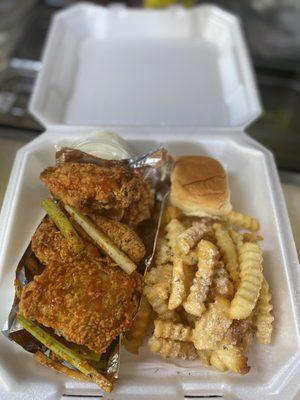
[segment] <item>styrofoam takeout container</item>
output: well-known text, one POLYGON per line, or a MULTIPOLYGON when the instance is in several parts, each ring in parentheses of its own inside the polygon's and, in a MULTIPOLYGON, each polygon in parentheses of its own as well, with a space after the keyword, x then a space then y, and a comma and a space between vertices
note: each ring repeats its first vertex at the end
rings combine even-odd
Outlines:
MULTIPOLYGON (((197 362, 167 362, 143 349, 139 357, 133 356, 122 350, 120 378, 111 399, 176 399, 218 396, 227 399, 292 399, 300 387, 300 358, 298 294, 299 280, 299 266, 286 209, 273 158, 270 152, 246 135, 243 129, 262 113, 250 64, 238 21, 235 17, 213 6, 203 6, 190 10, 175 8, 162 11, 129 10, 122 7, 105 8, 81 4, 57 14, 53 21, 43 58, 43 67, 38 78, 31 103, 31 112, 46 126, 46 132, 24 147, 17 154, 4 202, 1 216, 0 289, 1 302, 0 319, 1 326, 7 316, 13 297, 13 279, 16 265, 42 216, 40 200, 49 193, 37 178, 41 170, 54 162, 54 143, 67 144, 86 140, 87 132, 96 129, 117 131, 136 152, 145 152, 162 143, 174 156, 188 154, 206 154, 219 159, 228 170, 234 208, 260 218, 264 239, 264 268, 273 296, 275 320, 273 341, 270 346, 254 345, 250 352, 251 372, 245 376, 219 373, 199 366, 197 362)), ((35 363, 32 356, 0 335, 0 378, 8 392, 1 392, 1 399, 55 399, 67 397, 86 398, 96 396, 100 391, 95 385, 69 380, 35 363)))

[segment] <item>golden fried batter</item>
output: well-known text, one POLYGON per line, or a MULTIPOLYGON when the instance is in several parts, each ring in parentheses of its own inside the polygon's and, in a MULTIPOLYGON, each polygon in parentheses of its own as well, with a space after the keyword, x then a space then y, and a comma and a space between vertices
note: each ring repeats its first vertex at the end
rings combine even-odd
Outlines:
POLYGON ((119 248, 131 258, 131 260, 137 263, 145 256, 145 247, 142 241, 133 229, 129 227, 129 226, 102 216, 94 214, 89 216, 99 228, 113 241, 115 245, 119 248))
MULTIPOLYGON (((44 264, 55 261, 63 263, 70 261, 75 258, 77 259, 85 257, 92 258, 99 257, 99 250, 89 242, 86 242, 84 251, 79 254, 73 253, 69 246, 67 241, 51 220, 46 218, 39 226, 33 236, 32 241, 32 250, 40 261, 44 264)), ((108 235, 115 244, 135 262, 139 262, 145 255, 145 247, 142 241, 136 233, 128 226, 119 222, 108 219, 108 218, 96 215, 91 215, 90 217, 101 230, 108 235)))
POLYGON ((33 236, 31 245, 33 251, 38 259, 44 264, 48 264, 52 262, 57 262, 62 263, 71 262, 73 259, 86 257, 91 258, 99 257, 99 252, 97 248, 90 243, 86 243, 84 251, 79 254, 75 254, 68 245, 68 242, 55 225, 49 218, 45 218, 39 226, 33 236))
POLYGON ((19 312, 26 318, 35 320, 45 326, 50 327, 57 331, 67 340, 79 344, 84 345, 98 353, 103 353, 117 335, 129 329, 134 315, 137 309, 140 280, 137 273, 129 275, 113 265, 107 265, 104 260, 87 258, 64 264, 53 262, 49 263, 41 275, 37 276, 23 288, 19 305, 19 312))
POLYGON ((138 211, 138 215, 132 211, 128 213, 128 217, 126 222, 135 224, 149 217, 153 201, 153 197, 150 193, 150 189, 148 185, 138 173, 120 165, 109 166, 102 166, 86 163, 78 163, 66 162, 55 167, 50 167, 43 171, 40 177, 55 197, 59 198, 64 203, 74 207, 79 211, 83 213, 89 213, 97 211, 113 209, 122 209, 126 210, 134 204, 138 211))

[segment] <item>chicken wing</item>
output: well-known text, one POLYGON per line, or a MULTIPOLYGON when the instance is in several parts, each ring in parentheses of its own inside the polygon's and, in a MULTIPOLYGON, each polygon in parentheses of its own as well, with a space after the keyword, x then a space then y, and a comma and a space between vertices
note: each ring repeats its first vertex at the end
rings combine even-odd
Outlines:
POLYGON ((50 167, 42 172, 40 177, 55 197, 61 200, 66 204, 74 207, 79 211, 83 213, 99 212, 107 210, 123 209, 126 212, 129 208, 131 211, 127 213, 126 223, 136 224, 145 219, 149 218, 153 204, 153 195, 150 190, 149 186, 138 173, 122 165, 104 166, 87 163, 78 163, 66 162, 54 167, 50 167), (138 213, 132 211, 131 206, 133 205, 138 211, 138 213))

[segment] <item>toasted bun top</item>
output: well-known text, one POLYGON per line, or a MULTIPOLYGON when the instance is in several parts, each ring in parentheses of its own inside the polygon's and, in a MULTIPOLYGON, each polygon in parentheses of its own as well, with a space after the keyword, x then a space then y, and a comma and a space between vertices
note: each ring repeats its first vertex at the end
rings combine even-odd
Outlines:
POLYGON ((171 179, 172 180, 171 197, 171 203, 182 209, 186 214, 190 215, 205 216, 209 215, 218 216, 227 214, 231 209, 229 198, 229 192, 226 173, 222 165, 215 159, 209 157, 199 156, 186 156, 179 158, 175 161, 171 179))

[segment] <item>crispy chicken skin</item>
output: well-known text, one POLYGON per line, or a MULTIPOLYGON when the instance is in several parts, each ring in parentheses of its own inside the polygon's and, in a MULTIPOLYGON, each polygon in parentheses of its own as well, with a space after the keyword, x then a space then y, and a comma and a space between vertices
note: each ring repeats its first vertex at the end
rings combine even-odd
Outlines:
POLYGON ((150 195, 150 189, 148 185, 138 173, 120 165, 109 166, 102 166, 86 163, 78 163, 66 162, 55 167, 50 167, 43 171, 40 177, 55 197, 59 199, 64 203, 74 207, 79 211, 83 213, 100 212, 104 210, 117 209, 122 209, 126 211, 131 205, 135 204, 142 211, 131 217, 131 213, 128 214, 127 223, 137 224, 141 221, 150 217, 151 209, 153 202, 153 196, 150 195))
POLYGON ((100 215, 95 214, 89 216, 99 228, 113 241, 115 245, 119 248, 131 258, 131 260, 137 263, 145 256, 145 247, 142 241, 133 229, 126 225, 117 221, 115 221, 100 215))
MULTIPOLYGON (((51 262, 57 262, 66 263, 76 258, 76 259, 88 257, 89 258, 95 258, 99 257, 99 251, 95 246, 88 242, 86 242, 84 251, 79 254, 74 254, 68 245, 67 241, 52 221, 47 217, 39 226, 33 236, 31 245, 32 249, 36 256, 43 264, 47 264, 51 262)), ((135 262, 139 262, 145 255, 145 247, 142 241, 132 228, 119 222, 98 215, 90 216, 90 217, 101 230, 108 235, 115 244, 135 262)))
POLYGON ((100 256, 99 250, 93 245, 87 242, 83 251, 79 254, 73 253, 67 241, 55 225, 49 218, 45 218, 34 233, 31 244, 32 249, 38 259, 45 265, 54 262, 63 263, 70 262, 74 259, 83 258, 96 258, 100 256))
POLYGON ((139 274, 135 273, 128 275, 115 265, 107 265, 107 260, 86 258, 63 264, 55 262, 49 263, 41 275, 37 276, 23 288, 19 305, 19 313, 29 319, 35 320, 45 326, 57 330, 66 340, 79 344, 84 345, 98 353, 103 353, 115 337, 122 332, 129 329, 138 304, 138 289, 140 285, 139 274))

